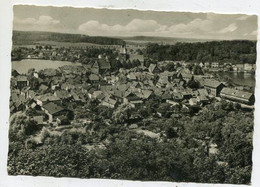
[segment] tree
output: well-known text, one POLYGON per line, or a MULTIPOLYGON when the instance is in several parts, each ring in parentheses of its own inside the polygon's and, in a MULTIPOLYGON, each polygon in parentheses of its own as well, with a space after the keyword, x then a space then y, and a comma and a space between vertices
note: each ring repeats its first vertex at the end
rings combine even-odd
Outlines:
POLYGON ((132 109, 132 106, 129 104, 122 104, 124 105, 120 105, 113 113, 112 118, 116 123, 122 123, 127 122, 127 121, 129 118, 131 114, 130 113, 132 109))
POLYGON ((204 74, 202 69, 199 65, 195 65, 193 68, 193 74, 196 75, 203 75, 204 74))

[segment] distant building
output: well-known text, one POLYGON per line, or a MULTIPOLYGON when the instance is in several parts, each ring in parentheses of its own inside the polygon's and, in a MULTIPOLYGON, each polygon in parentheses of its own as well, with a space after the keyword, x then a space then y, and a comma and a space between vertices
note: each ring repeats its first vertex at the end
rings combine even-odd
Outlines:
POLYGON ((148 69, 150 73, 156 74, 160 73, 160 71, 157 65, 155 64, 150 64, 149 68, 148 69))
POLYGON ((101 73, 103 73, 111 69, 111 65, 110 64, 107 60, 103 59, 98 59, 97 63, 98 61, 98 65, 99 71, 101 73))
POLYGON ((239 72, 243 72, 244 70, 244 64, 236 64, 237 71, 239 72))
POLYGON ((89 80, 91 83, 95 83, 99 82, 99 76, 95 74, 90 74, 89 76, 89 80))
POLYGON ((211 64, 211 68, 218 68, 219 66, 219 62, 212 62, 211 64))
POLYGON ((144 56, 142 55, 130 54, 129 56, 129 60, 132 62, 136 60, 138 60, 141 64, 143 67, 144 63, 144 56))
POLYGON ((229 100, 234 101, 241 103, 252 105, 253 105, 255 100, 254 95, 253 93, 243 91, 239 90, 237 90, 229 88, 223 88, 220 93, 220 96, 224 98, 229 100))
POLYGON ((118 101, 110 97, 105 97, 101 103, 101 104, 110 108, 114 108, 118 106, 119 102, 118 104, 118 101))
POLYGON ((244 65, 244 71, 248 72, 253 71, 253 64, 249 64, 247 63, 245 64, 244 65))
POLYGON ((205 62, 204 65, 207 69, 208 68, 210 67, 210 63, 209 62, 205 62))
POLYGON ((186 81, 186 83, 194 78, 192 74, 186 73, 180 73, 182 74, 178 76, 182 78, 180 79, 182 79, 186 81))
POLYGON ((210 95, 215 97, 219 95, 220 92, 224 86, 224 84, 218 81, 210 79, 206 80, 205 79, 204 88, 208 91, 209 95, 210 95))
POLYGON ((63 108, 64 107, 59 106, 56 104, 52 102, 50 102, 48 103, 43 105, 42 107, 44 111, 48 117, 49 118, 49 122, 56 122, 57 117, 60 116, 65 115, 65 117, 68 112, 69 111, 63 108))
POLYGON ((135 105, 135 104, 139 104, 143 103, 143 102, 142 98, 138 97, 136 94, 132 93, 131 93, 124 98, 124 103, 129 103, 135 105))
POLYGON ((26 76, 22 75, 18 75, 16 78, 15 85, 17 88, 21 90, 23 88, 29 86, 29 82, 26 76))
POLYGON ((126 49, 125 45, 122 45, 119 51, 119 55, 118 60, 123 61, 124 61, 128 60, 129 56, 127 52, 127 47, 126 49))

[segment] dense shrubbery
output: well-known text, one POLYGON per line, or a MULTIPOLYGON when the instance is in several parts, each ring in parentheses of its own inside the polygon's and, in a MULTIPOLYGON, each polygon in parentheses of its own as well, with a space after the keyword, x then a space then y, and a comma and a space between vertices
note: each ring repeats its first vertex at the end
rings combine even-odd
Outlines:
MULTIPOLYGON (((146 120, 142 120, 139 124, 152 131, 160 133, 161 140, 154 139, 130 130, 122 123, 128 115, 129 108, 125 106, 121 109, 115 112, 114 116, 121 115, 125 117, 116 117, 116 120, 110 125, 103 123, 101 119, 97 123, 87 126, 80 132, 65 130, 61 136, 57 136, 50 134, 45 128, 40 132, 43 142, 43 146, 25 146, 25 142, 30 145, 33 145, 30 139, 26 141, 30 134, 31 130, 30 122, 24 116, 19 116, 13 119, 10 131, 9 168, 9 174, 38 175, 64 177, 105 178, 140 180, 155 180, 197 182, 222 183, 250 183, 252 163, 251 159, 252 149, 253 113, 243 111, 235 104, 224 102, 214 104, 208 105, 197 116, 187 115, 177 119, 173 115, 168 118, 154 118, 149 121, 150 109, 148 111, 146 120), (217 154, 209 154, 208 149, 209 143, 216 143, 220 152, 217 154), (91 144, 99 143, 104 141, 105 148, 96 148, 88 151, 85 146, 91 144), (20 134, 20 123, 26 124, 23 138, 17 138, 20 134), (207 142, 208 138, 212 142, 207 142)), ((93 112, 102 114, 100 116, 104 119, 108 118, 112 111, 106 111, 104 107, 93 107, 93 112)), ((156 100, 154 103, 148 102, 147 105, 156 105, 156 100)), ((173 111, 177 112, 178 108, 173 111)))

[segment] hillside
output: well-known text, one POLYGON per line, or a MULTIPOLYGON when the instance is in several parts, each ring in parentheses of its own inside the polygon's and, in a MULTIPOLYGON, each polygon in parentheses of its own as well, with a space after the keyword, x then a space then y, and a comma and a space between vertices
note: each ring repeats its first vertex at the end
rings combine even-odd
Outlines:
POLYGON ((180 42, 190 43, 199 42, 204 42, 211 41, 213 40, 202 39, 184 38, 165 37, 148 36, 135 36, 131 37, 117 37, 123 40, 128 44, 146 44, 151 43, 168 44, 174 44, 180 42))
POLYGON ((122 39, 113 38, 107 37, 94 36, 90 36, 78 34, 74 34, 56 33, 48 32, 28 31, 13 31, 13 44, 16 45, 30 45, 40 41, 51 41, 62 42, 83 43, 89 43, 105 45, 121 45, 125 43, 122 39))

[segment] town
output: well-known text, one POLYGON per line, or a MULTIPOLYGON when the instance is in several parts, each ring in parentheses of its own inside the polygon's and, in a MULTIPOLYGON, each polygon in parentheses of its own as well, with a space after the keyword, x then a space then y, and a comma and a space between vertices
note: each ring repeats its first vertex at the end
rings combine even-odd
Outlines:
MULTIPOLYGON (((172 126, 162 129, 159 124, 171 120, 175 122, 180 121, 186 116, 195 117, 209 112, 207 107, 218 104, 228 105, 232 108, 252 111, 254 107, 254 95, 247 87, 226 82, 214 76, 214 72, 222 71, 255 72, 255 64, 237 64, 213 62, 198 62, 194 63, 182 61, 174 61, 170 60, 158 61, 147 59, 144 55, 145 47, 135 46, 137 47, 123 45, 119 46, 113 45, 109 46, 95 45, 84 47, 67 46, 57 47, 48 45, 42 46, 37 44, 33 48, 19 47, 12 50, 12 59, 51 60, 54 64, 56 60, 67 61, 80 64, 62 66, 56 69, 48 68, 37 71, 32 68, 25 75, 12 69, 10 106, 11 122, 18 115, 29 121, 32 126, 28 129, 25 149, 35 149, 46 144, 47 139, 60 138, 69 133, 73 138, 69 142, 80 141, 80 145, 89 151, 106 150, 111 144, 112 140, 108 132, 104 132, 103 128, 115 128, 120 124, 125 130, 133 134, 131 140, 136 141, 140 135, 161 143, 175 137, 181 137, 181 126, 172 126), (159 123, 152 125, 147 124, 159 123)), ((207 155, 219 155, 219 145, 208 136, 193 138, 196 142, 205 148, 207 155)), ((229 162, 217 159, 217 164, 225 167, 229 162)))
MULTIPOLYGON (((26 109, 41 109, 36 119, 41 119, 39 123, 47 122, 62 125, 64 121, 76 122, 71 119, 65 117, 67 113, 74 117, 73 112, 68 105, 76 104, 79 107, 84 107, 88 101, 94 101, 103 106, 115 109, 119 106, 127 104, 133 108, 142 108, 145 103, 151 100, 160 100, 161 104, 168 104, 169 109, 177 106, 188 111, 198 110, 205 105, 215 100, 219 100, 223 99, 241 104, 246 107, 254 104, 254 94, 246 91, 241 86, 233 87, 227 87, 227 83, 218 81, 210 73, 204 74, 202 69, 209 67, 218 71, 222 68, 237 71, 243 71, 250 72, 255 70, 255 64, 238 64, 233 66, 229 64, 225 64, 221 66, 218 62, 208 63, 195 63, 193 70, 189 67, 191 63, 186 63, 182 61, 163 61, 156 64, 148 63, 144 64, 144 56, 139 54, 141 50, 132 51, 129 55, 128 50, 125 46, 117 47, 113 46, 113 49, 118 51, 117 63, 125 64, 120 68, 111 65, 110 57, 105 54, 99 54, 97 58, 92 60, 88 63, 84 62, 81 66, 65 66, 61 67, 57 70, 53 69, 45 69, 39 72, 32 70, 25 75, 20 75, 17 71, 13 70, 12 79, 11 113, 26 109), (200 71, 195 74, 194 71, 200 71), (44 115, 48 116, 47 119, 44 115)), ((49 59, 63 58, 64 60, 68 60, 66 56, 74 57, 74 61, 80 61, 85 58, 81 54, 81 50, 74 49, 69 52, 68 49, 53 49, 49 46, 36 46, 36 49, 32 49, 22 48, 23 54, 26 58, 49 59)), ((162 116, 161 112, 157 111, 157 115, 162 116)), ((17 55, 14 51, 13 56, 17 55)), ((76 117, 81 114, 75 114, 76 117)), ((79 120, 87 120, 85 119, 76 119, 79 120)))
POLYGON ((62 177, 82 179, 104 179, 105 186, 109 184, 109 179, 134 181, 167 182, 171 185, 175 183, 190 183, 237 184, 245 184, 250 185, 253 168, 253 147, 256 97, 255 92, 257 64, 257 15, 180 12, 125 9, 118 9, 114 7, 98 8, 15 5, 13 11, 12 47, 10 53, 5 55, 11 60, 10 79, 9 123, 2 122, 9 127, 8 142, 7 174, 13 176, 23 176, 62 177))

